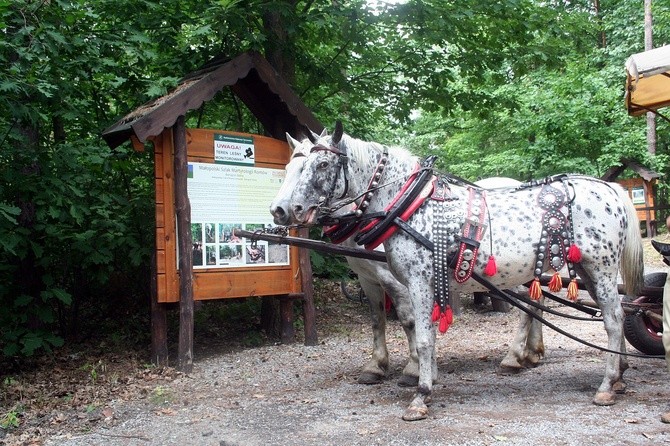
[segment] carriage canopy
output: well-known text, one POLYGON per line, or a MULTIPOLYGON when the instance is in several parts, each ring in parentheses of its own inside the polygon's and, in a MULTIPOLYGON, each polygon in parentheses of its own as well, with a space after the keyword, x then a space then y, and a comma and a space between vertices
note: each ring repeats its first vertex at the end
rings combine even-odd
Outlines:
POLYGON ((628 112, 631 116, 637 116, 670 105, 670 44, 665 46, 635 54, 629 57, 625 64, 627 74, 625 100, 628 112))

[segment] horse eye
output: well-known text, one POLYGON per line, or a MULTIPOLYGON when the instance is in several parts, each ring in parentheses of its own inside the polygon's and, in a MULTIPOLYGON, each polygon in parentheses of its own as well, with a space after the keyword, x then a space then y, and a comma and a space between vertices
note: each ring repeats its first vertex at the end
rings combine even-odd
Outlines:
POLYGON ((317 166, 317 168, 322 170, 327 168, 329 164, 327 161, 321 161, 317 166))

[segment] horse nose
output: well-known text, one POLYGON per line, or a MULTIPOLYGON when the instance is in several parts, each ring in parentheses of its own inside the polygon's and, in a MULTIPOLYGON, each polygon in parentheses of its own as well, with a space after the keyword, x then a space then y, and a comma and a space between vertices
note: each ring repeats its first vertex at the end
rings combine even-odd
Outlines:
POLYGON ((271 206, 270 212, 274 217, 274 223, 280 225, 286 225, 289 221, 289 216, 287 211, 281 205, 271 206))

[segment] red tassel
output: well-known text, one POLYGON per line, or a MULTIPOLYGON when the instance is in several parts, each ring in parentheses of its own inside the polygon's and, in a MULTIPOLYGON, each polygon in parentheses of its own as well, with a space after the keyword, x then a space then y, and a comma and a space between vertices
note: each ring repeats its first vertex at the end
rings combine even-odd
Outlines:
POLYGON ((569 247, 567 255, 567 260, 572 263, 577 263, 581 261, 582 256, 579 247, 574 244, 573 244, 569 247))
POLYGON ((529 297, 534 300, 539 300, 542 296, 542 291, 540 286, 540 282, 538 278, 535 278, 532 283, 529 289, 529 297))
POLYGON ((453 322, 453 314, 452 310, 450 306, 447 306, 445 312, 441 314, 440 318, 439 329, 440 333, 445 333, 453 322))
POLYGON ((453 321, 453 312, 451 307, 449 306, 447 306, 446 311, 446 315, 448 324, 451 325, 453 321))
POLYGON ((431 319, 433 323, 437 321, 440 317, 440 306, 436 303, 435 302, 433 309, 431 319))
POLYGON ((562 288, 562 280, 558 272, 555 272, 550 281, 548 285, 549 290, 553 292, 557 292, 561 290, 562 288))
POLYGON ((488 276, 494 276, 497 272, 497 267, 494 256, 490 255, 486 266, 484 270, 484 274, 488 276))
POLYGON ((577 299, 578 295, 578 286, 575 278, 570 283, 567 288, 567 296, 570 300, 574 301, 577 299))

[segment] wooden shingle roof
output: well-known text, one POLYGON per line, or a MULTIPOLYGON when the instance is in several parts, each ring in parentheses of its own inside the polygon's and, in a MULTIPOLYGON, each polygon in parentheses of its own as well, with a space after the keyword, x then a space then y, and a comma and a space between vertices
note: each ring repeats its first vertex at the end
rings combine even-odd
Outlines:
POLYGON ((137 108, 103 131, 102 136, 110 147, 114 148, 135 136, 141 143, 161 133, 164 128, 171 127, 180 115, 184 115, 190 110, 198 109, 203 103, 211 99, 222 89, 228 87, 240 98, 272 137, 284 140, 286 131, 295 137, 306 135, 309 130, 321 132, 323 126, 309 109, 262 55, 250 50, 225 63, 214 63, 186 76, 174 90, 137 108))
POLYGON ((660 178, 662 175, 646 167, 634 160, 622 157, 620 165, 613 166, 600 178, 603 180, 612 182, 627 168, 631 169, 646 181, 652 181, 653 179, 660 178))

